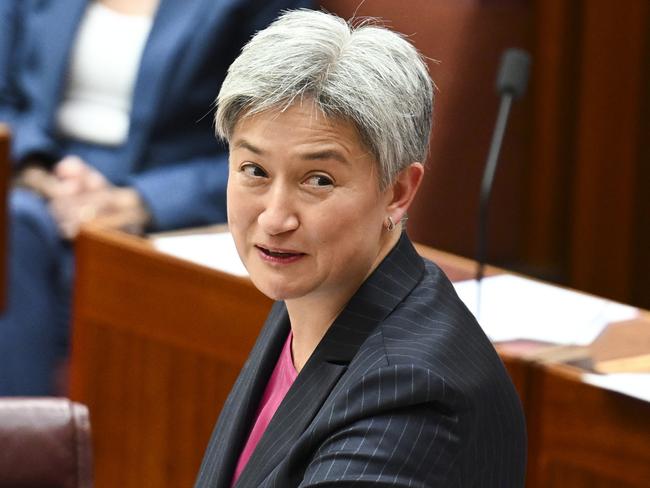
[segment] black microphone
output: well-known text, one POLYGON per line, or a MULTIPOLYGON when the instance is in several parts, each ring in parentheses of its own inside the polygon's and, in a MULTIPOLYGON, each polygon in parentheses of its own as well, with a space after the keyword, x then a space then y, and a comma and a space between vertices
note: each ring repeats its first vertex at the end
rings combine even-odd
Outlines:
POLYGON ((501 102, 483 175, 480 192, 477 245, 477 253, 476 257, 477 265, 476 275, 477 285, 477 317, 480 307, 480 284, 483 277, 486 259, 487 237, 487 225, 488 207, 502 143, 506 128, 511 107, 513 101, 523 96, 526 89, 531 61, 530 56, 525 50, 515 48, 506 50, 502 56, 496 83, 497 92, 501 95, 501 102))

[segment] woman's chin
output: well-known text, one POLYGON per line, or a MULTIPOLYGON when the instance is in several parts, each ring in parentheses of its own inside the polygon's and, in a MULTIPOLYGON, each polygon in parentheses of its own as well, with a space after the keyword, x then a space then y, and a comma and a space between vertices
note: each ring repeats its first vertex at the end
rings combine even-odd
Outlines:
POLYGON ((275 301, 282 301, 294 298, 298 298, 301 294, 298 290, 286 283, 280 283, 260 282, 253 279, 253 283, 259 291, 269 298, 275 301))

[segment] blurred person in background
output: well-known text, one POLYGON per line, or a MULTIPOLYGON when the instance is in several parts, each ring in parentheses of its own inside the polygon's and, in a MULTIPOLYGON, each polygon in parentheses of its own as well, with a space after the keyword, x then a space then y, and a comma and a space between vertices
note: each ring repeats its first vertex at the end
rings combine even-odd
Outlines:
POLYGON ((72 241, 85 222, 100 222, 105 226, 137 232, 173 229, 225 221, 225 190, 228 169, 225 147, 214 140, 210 104, 226 73, 226 69, 246 41, 275 18, 282 9, 311 6, 309 0, 0 0, 0 119, 10 125, 13 137, 14 182, 9 201, 8 307, 0 317, 0 395, 40 395, 54 393, 54 372, 67 354, 69 342, 70 299, 73 270, 72 241))

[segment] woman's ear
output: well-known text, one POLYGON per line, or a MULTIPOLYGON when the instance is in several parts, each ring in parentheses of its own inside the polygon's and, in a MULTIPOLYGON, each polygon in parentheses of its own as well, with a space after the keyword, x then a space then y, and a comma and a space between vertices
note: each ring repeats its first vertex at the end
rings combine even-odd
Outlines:
POLYGON ((424 168, 422 164, 418 162, 414 162, 402 170, 397 176, 390 189, 392 196, 387 208, 387 215, 396 223, 400 222, 405 215, 422 181, 424 173, 424 168))

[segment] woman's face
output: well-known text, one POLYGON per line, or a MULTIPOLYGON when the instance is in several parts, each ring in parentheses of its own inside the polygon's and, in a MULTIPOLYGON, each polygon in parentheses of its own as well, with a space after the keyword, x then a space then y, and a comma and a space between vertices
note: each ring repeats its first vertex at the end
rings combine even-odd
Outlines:
POLYGON ((292 106, 284 112, 270 112, 243 118, 236 125, 230 141, 230 171, 227 195, 229 225, 239 253, 255 285, 266 295, 277 300, 340 297, 347 300, 384 256, 392 238, 384 227, 392 192, 379 190, 376 163, 372 155, 361 142, 354 126, 348 122, 327 119, 310 104, 292 106))

